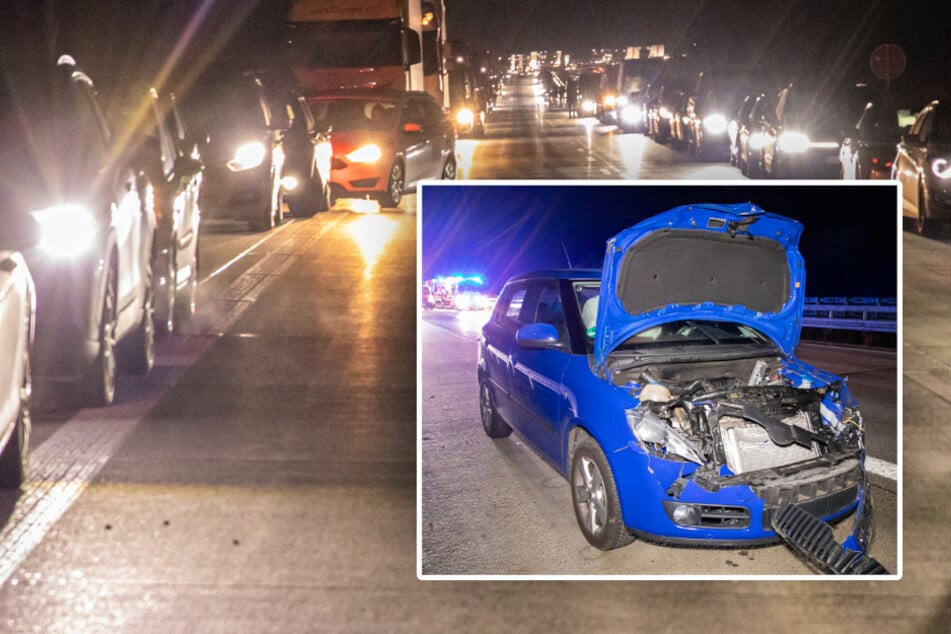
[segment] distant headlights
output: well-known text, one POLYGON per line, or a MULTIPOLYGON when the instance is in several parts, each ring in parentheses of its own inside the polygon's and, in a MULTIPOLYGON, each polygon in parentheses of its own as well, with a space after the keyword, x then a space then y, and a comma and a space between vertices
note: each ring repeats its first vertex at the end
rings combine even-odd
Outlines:
POLYGON ((33 217, 41 225, 41 235, 38 248, 55 257, 68 258, 80 255, 88 250, 94 242, 98 231, 98 225, 95 217, 86 207, 76 204, 60 204, 32 212, 33 217))
POLYGON ((468 126, 472 124, 474 120, 474 115, 472 110, 467 108, 463 108, 458 111, 455 118, 457 123, 464 126, 468 126))
POLYGON ((624 105, 620 111, 620 117, 623 123, 630 125, 642 122, 643 114, 641 109, 634 105, 624 105))
POLYGON ((605 95, 603 99, 604 106, 610 108, 614 107, 617 101, 615 95, 605 95))
POLYGON ((375 163, 379 161, 382 155, 380 148, 376 145, 371 143, 363 146, 344 156, 351 162, 356 163, 375 163))
POLYGON ((938 177, 945 180, 951 178, 951 164, 948 160, 941 158, 933 160, 931 166, 933 174, 938 177))
POLYGON ((242 171, 254 168, 262 164, 267 155, 267 151, 263 143, 255 141, 244 144, 238 147, 232 160, 227 163, 228 169, 235 172, 242 171))
POLYGON ((721 114, 712 114, 707 116, 703 120, 703 124, 704 128, 708 134, 717 135, 724 133, 726 131, 728 122, 725 116, 721 114))
POLYGON ((592 114, 596 112, 596 103, 591 100, 584 100, 582 104, 582 111, 586 113, 592 114))
POLYGON ((780 150, 787 153, 802 153, 807 151, 810 146, 810 140, 808 136, 802 133, 796 132, 783 132, 779 137, 777 143, 780 150))

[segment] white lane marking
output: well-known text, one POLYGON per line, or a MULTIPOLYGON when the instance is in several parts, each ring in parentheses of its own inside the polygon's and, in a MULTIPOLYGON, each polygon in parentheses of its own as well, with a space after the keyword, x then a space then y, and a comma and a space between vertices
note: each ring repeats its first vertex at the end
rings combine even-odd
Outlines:
POLYGON ((266 235, 259 240, 211 273, 205 278, 199 281, 199 286, 204 284, 223 272, 242 258, 259 246, 276 235, 287 227, 295 223, 295 219, 290 219, 289 221, 273 229, 266 235))
MULTIPOLYGON (((0 586, 4 585, 37 545, 41 543, 50 529, 66 512, 99 473, 128 435, 178 380, 181 375, 211 346, 213 339, 190 341, 186 351, 179 350, 174 363, 179 374, 163 388, 147 390, 137 398, 105 408, 82 409, 66 422, 40 446, 30 452, 30 476, 10 516, 0 532, 0 586)), ((292 252, 272 252, 234 280, 225 293, 235 288, 245 287, 245 296, 238 300, 217 325, 224 327, 222 332, 235 322, 260 294, 280 273, 287 269, 305 244, 318 240, 328 231, 345 218, 347 214, 322 227, 316 235, 302 240, 292 252), (279 254, 282 260, 276 263, 270 258, 279 254)), ((229 265, 278 232, 274 231, 231 261, 229 265)))
POLYGON ((866 456, 865 463, 865 467, 867 472, 892 480, 897 482, 898 474, 898 469, 896 464, 874 457, 866 456))

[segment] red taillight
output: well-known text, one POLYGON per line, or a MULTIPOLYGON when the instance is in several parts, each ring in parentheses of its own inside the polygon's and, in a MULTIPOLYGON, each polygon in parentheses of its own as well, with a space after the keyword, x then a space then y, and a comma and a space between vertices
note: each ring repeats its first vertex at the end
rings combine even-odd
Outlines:
POLYGON ((879 163, 879 159, 876 157, 872 157, 871 161, 873 165, 877 165, 879 163))

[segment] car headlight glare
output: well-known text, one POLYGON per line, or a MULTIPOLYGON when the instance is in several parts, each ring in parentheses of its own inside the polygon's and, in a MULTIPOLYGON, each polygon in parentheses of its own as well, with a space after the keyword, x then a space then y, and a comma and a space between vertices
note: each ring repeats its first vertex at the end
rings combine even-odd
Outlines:
POLYGON ((931 165, 933 174, 942 179, 947 179, 951 178, 951 163, 947 160, 942 158, 934 159, 931 165))
POLYGON ((807 151, 810 146, 810 139, 806 134, 798 132, 783 132, 779 137, 777 143, 780 150, 787 153, 802 153, 807 151))
POLYGON ((616 100, 615 96, 611 95, 606 95, 603 100, 605 107, 614 107, 617 100, 616 100))
POLYGON ((256 141, 243 144, 236 149, 233 159, 227 163, 227 167, 232 171, 242 171, 254 168, 262 164, 266 156, 267 152, 263 143, 256 141))
POLYGON ((726 131, 728 122, 725 116, 721 114, 712 114, 707 116, 703 120, 703 125, 705 129, 709 134, 716 135, 724 133, 726 131))
POLYGON ((95 217, 89 209, 82 205, 74 204, 59 204, 31 212, 33 217, 41 225, 41 237, 37 247, 55 257, 68 258, 80 255, 87 251, 94 242, 98 231, 98 224, 95 217))
POLYGON ((584 100, 582 104, 582 110, 587 113, 594 113, 596 110, 596 105, 594 101, 590 100, 584 100))
POLYGON ((456 115, 456 121, 461 125, 467 126, 472 124, 474 120, 474 114, 472 110, 467 108, 463 108, 458 111, 456 115))
POLYGON ((620 112, 620 116, 624 123, 631 124, 640 122, 642 118, 642 111, 634 105, 625 105, 620 112))
POLYGON ((748 144, 750 149, 759 150, 764 148, 768 141, 768 134, 761 132, 755 132, 749 135, 748 144))
POLYGON ((660 107, 659 112, 660 117, 667 119, 672 119, 672 114, 670 110, 665 107, 660 107))
POLYGON ((359 163, 374 163, 380 160, 382 153, 380 149, 377 145, 371 143, 363 146, 346 155, 346 157, 350 162, 359 163))
POLYGON ((629 100, 627 96, 622 95, 617 97, 616 97, 614 101, 617 106, 626 106, 629 102, 629 100))

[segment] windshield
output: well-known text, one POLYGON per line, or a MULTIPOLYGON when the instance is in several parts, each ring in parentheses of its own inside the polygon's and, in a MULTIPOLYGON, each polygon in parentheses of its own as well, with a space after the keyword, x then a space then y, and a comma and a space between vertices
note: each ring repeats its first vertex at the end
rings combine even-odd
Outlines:
POLYGON ((292 67, 319 68, 364 68, 402 65, 402 40, 399 20, 353 20, 291 24, 289 35, 290 62, 292 67))
POLYGON ((190 91, 182 100, 180 105, 190 126, 202 132, 219 131, 223 132, 236 129, 262 129, 267 126, 267 114, 256 86, 251 81, 237 85, 206 87, 190 91))
POLYGON ((396 114, 396 104, 392 102, 373 99, 349 99, 327 100, 318 99, 310 102, 310 106, 319 130, 332 125, 334 131, 347 130, 384 130, 394 127, 396 114))
POLYGON ((756 345, 770 345, 769 340, 753 328, 738 323, 692 320, 680 320, 652 327, 635 334, 620 345, 617 350, 637 350, 641 351, 662 349, 672 346, 756 345))

